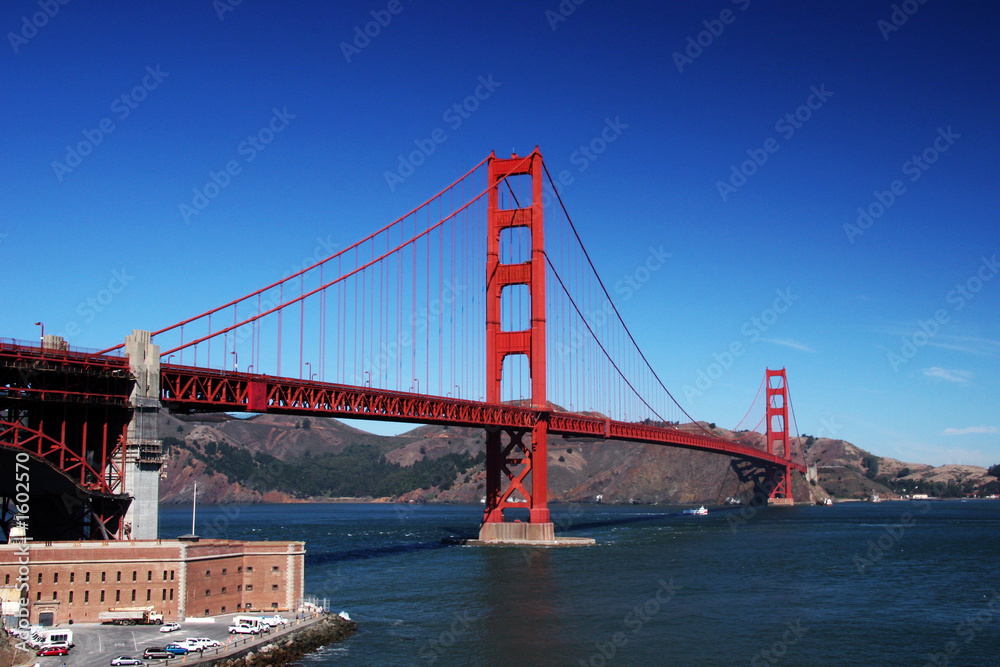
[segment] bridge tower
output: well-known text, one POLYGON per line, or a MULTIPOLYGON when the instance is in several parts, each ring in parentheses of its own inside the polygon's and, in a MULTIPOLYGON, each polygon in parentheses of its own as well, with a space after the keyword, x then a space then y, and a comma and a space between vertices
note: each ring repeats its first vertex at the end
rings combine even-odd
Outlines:
POLYGON ((545 287, 545 266, 543 224, 543 174, 542 157, 537 147, 529 156, 500 159, 491 154, 488 165, 488 185, 487 244, 486 399, 488 403, 500 404, 504 360, 513 355, 527 356, 531 378, 530 406, 543 412, 530 432, 530 444, 524 441, 529 431, 509 428, 488 428, 486 447, 486 505, 480 539, 484 541, 505 541, 512 540, 551 541, 555 539, 547 505, 547 449, 548 411, 546 394, 545 287), (501 308, 505 287, 527 285, 530 295, 530 328, 520 331, 503 331, 501 325, 501 308), (529 261, 509 264, 500 263, 503 231, 518 228, 528 228, 531 238, 531 255, 529 261), (507 177, 529 175, 531 182, 531 202, 515 201, 515 208, 500 209, 500 187, 509 187, 507 177), (504 509, 529 509, 529 523, 505 521, 504 509))
MULTIPOLYGON (((779 370, 766 369, 765 387, 766 391, 767 450, 769 454, 775 454, 776 446, 780 447, 787 462, 791 459, 788 413, 788 398, 786 370, 783 368, 779 370)), ((770 489, 768 504, 789 505, 794 504, 792 494, 790 465, 786 464, 783 468, 775 468, 771 470, 767 482, 770 489)))

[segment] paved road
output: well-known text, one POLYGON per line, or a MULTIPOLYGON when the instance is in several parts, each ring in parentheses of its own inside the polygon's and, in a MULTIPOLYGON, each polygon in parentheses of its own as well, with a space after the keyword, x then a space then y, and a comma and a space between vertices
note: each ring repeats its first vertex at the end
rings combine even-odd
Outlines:
MULTIPOLYGON (((123 655, 140 658, 145 649, 152 646, 162 647, 171 642, 181 641, 188 637, 205 637, 217 640, 225 644, 232 641, 227 629, 234 615, 215 617, 215 623, 181 622, 181 630, 162 634, 157 625, 145 626, 122 626, 78 623, 72 626, 75 646, 67 657, 36 657, 40 667, 101 667, 108 667, 112 658, 123 655)), ((191 664, 193 658, 197 657, 197 653, 189 655, 186 662, 175 659, 168 662, 161 660, 148 660, 145 664, 153 666, 191 664)), ((259 641, 266 641, 274 636, 274 632, 260 636, 259 641)), ((294 626, 287 625, 277 631, 282 633, 294 626)), ((294 614, 282 614, 285 618, 294 619, 294 614)), ((205 655, 214 655, 215 651, 207 651, 205 655)))

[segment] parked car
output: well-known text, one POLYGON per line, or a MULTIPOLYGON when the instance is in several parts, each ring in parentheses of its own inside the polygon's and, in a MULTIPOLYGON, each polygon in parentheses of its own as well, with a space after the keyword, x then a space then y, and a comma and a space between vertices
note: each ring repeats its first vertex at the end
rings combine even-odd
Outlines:
POLYGON ((196 651, 200 652, 204 650, 205 646, 203 642, 199 639, 195 638, 186 638, 186 639, 177 643, 186 648, 190 651, 196 651))
POLYGON ((260 631, 256 628, 251 626, 245 625, 232 625, 228 627, 228 632, 232 634, 258 634, 260 631))
POLYGON ((163 647, 149 647, 144 650, 143 658, 148 659, 171 659, 175 654, 167 650, 163 647))
POLYGON ((125 666, 141 666, 145 664, 142 660, 126 656, 119 656, 111 659, 110 664, 112 667, 125 666))
POLYGON ((220 647, 222 644, 218 641, 213 639, 207 638, 190 638, 185 641, 195 641, 200 643, 206 649, 220 647))
POLYGON ((172 643, 165 646, 165 651, 169 652, 176 655, 185 655, 190 652, 190 649, 183 645, 176 643, 172 643))
POLYGON ((168 622, 161 627, 159 631, 163 633, 167 633, 177 631, 181 629, 180 624, 175 622, 168 622))
POLYGON ((69 647, 65 645, 54 644, 45 646, 39 648, 37 652, 37 656, 64 656, 69 654, 69 647))

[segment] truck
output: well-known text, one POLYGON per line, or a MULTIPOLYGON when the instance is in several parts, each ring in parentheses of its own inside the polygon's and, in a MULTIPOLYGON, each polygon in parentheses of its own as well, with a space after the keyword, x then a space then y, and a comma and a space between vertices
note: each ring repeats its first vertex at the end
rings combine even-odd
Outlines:
POLYGON ((147 624, 163 624, 163 614, 155 612, 152 606, 148 607, 134 607, 112 608, 107 611, 99 613, 98 618, 101 623, 106 624, 126 625, 147 624))

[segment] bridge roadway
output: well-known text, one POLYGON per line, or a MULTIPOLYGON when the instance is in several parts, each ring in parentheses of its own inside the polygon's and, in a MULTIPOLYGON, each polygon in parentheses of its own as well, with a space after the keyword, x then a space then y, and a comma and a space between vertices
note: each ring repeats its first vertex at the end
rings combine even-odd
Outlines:
MULTIPOLYGON (((371 388, 171 364, 161 365, 161 403, 172 410, 198 412, 242 412, 337 417, 482 428, 490 426, 529 430, 545 415, 549 418, 548 434, 570 438, 607 439, 678 447, 721 454, 772 467, 789 467, 805 473, 804 465, 750 446, 685 430, 640 423, 618 421, 591 414, 571 413, 371 388)), ((0 345, 0 364, 18 373, 7 373, 5 397, 42 401, 97 403, 126 407, 129 396, 108 395, 105 384, 96 392, 92 382, 68 381, 38 383, 26 381, 43 370, 47 376, 87 377, 83 370, 119 377, 128 376, 128 361, 124 357, 39 348, 6 342, 0 345)))
POLYGON ((557 436, 617 440, 677 447, 722 454, 773 467, 789 467, 805 473, 805 466, 753 447, 680 429, 613 420, 599 416, 489 403, 363 387, 165 364, 161 369, 161 402, 170 408, 184 410, 265 413, 394 421, 480 428, 491 426, 530 430, 546 413, 549 421, 548 434, 557 436))

